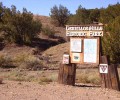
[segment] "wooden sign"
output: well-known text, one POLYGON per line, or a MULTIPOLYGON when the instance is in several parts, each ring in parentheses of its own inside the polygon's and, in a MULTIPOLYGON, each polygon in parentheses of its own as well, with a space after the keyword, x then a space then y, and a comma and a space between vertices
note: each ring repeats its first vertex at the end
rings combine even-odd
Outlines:
POLYGON ((71 36, 69 37, 74 36, 103 36, 103 25, 98 25, 92 24, 94 25, 66 25, 66 36, 71 36))
POLYGON ((87 64, 95 64, 99 65, 99 59, 100 49, 99 51, 100 45, 100 36, 103 36, 103 25, 97 24, 90 25, 92 24, 88 25, 66 25, 66 36, 70 36, 70 58, 71 63, 87 64))
POLYGON ((70 55, 71 61, 70 59, 71 63, 89 64, 99 64, 99 37, 93 37, 95 38, 88 37, 90 38, 85 37, 87 38, 75 37, 71 37, 70 40, 70 55), (79 55, 80 60, 79 58, 79 60, 75 60, 74 57, 74 55, 79 55), (72 45, 76 44, 75 45, 75 46, 72 45), (74 43, 71 43, 72 42, 74 43))

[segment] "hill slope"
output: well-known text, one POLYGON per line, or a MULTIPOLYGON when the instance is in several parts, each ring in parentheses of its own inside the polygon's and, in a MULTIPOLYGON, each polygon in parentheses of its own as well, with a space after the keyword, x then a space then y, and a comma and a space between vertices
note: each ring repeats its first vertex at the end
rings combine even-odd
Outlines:
MULTIPOLYGON (((51 64, 55 62, 58 64, 59 63, 62 56, 64 52, 68 51, 69 45, 68 43, 62 44, 58 44, 66 41, 64 39, 66 38, 65 33, 65 28, 61 27, 57 27, 51 24, 51 20, 50 17, 45 16, 41 16, 35 15, 34 18, 35 20, 36 18, 39 19, 42 23, 43 27, 46 27, 48 25, 49 27, 54 29, 56 33, 55 32, 55 36, 54 38, 50 38, 46 36, 41 33, 40 33, 38 38, 34 39, 32 45, 30 46, 20 46, 16 44, 6 44, 0 51, 0 57, 6 57, 10 57, 10 59, 13 59, 19 56, 20 56, 22 60, 24 60, 24 56, 32 56, 36 57, 37 56, 38 58, 42 58, 42 60, 45 56, 47 59, 49 55, 49 59, 52 60, 51 64), (58 46, 55 46, 56 45, 58 46), (53 46, 55 47, 52 47, 53 46)), ((47 63, 45 61, 47 60, 43 60, 45 67, 47 63)), ((1 61, 2 58, 0 58, 1 61)), ((50 65, 49 67, 51 67, 50 65)))
MULTIPOLYGON (((44 16, 36 15, 35 14, 34 19, 39 19, 41 22, 43 26, 44 27, 48 26, 53 29, 54 29, 56 33, 55 34, 55 35, 63 38, 66 39, 65 30, 65 28, 63 27, 57 27, 52 24, 51 23, 51 18, 47 16, 44 16)), ((39 35, 43 38, 45 37, 41 34, 39 35)))
POLYGON ((56 46, 50 48, 43 52, 42 56, 48 56, 54 61, 60 62, 62 59, 62 55, 63 57, 64 52, 69 52, 69 48, 70 46, 69 42, 61 44, 60 44, 56 46))

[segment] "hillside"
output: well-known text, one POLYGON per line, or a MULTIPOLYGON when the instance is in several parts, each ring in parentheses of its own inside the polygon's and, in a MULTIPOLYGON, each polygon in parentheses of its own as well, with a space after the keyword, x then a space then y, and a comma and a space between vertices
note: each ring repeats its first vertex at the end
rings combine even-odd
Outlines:
MULTIPOLYGON (((66 39, 65 30, 65 28, 61 27, 57 27, 52 24, 51 23, 51 18, 47 16, 44 16, 36 15, 35 14, 34 19, 39 19, 42 23, 43 27, 48 26, 53 29, 54 29, 56 33, 55 32, 55 36, 62 37, 65 39, 66 39)), ((44 38, 46 37, 42 34, 40 34, 40 37, 44 38)))
MULTIPOLYGON (((56 33, 55 34, 55 38, 50 38, 47 36, 43 35, 43 33, 39 33, 39 38, 34 39, 33 44, 29 46, 25 45, 23 46, 15 44, 7 44, 3 45, 3 49, 1 46, 0 55, 0 60, 2 59, 1 57, 4 57, 6 60, 6 57, 12 59, 17 58, 15 57, 19 57, 23 59, 25 59, 22 57, 27 56, 37 56, 37 58, 41 58, 42 56, 42 58, 46 57, 48 58, 50 54, 52 56, 48 59, 52 60, 53 63, 56 62, 58 63, 60 60, 65 50, 66 51, 67 51, 69 47, 69 44, 67 43, 64 44, 64 43, 66 39, 65 32, 65 28, 61 27, 55 27, 55 26, 51 24, 51 20, 50 17, 45 16, 41 16, 35 15, 34 18, 35 20, 36 18, 40 20, 43 26, 41 27, 44 27, 48 25, 49 27, 54 29, 56 33), (61 43, 63 42, 63 44, 59 44, 61 43)), ((43 58, 43 60, 42 61, 45 62, 44 67, 45 65, 46 67, 46 63, 43 58)))
POLYGON ((50 48, 43 52, 42 56, 50 56, 50 59, 54 60, 52 61, 57 61, 58 62, 62 60, 62 57, 65 52, 69 52, 69 46, 70 48, 69 42, 61 44, 60 44, 56 46, 50 48))

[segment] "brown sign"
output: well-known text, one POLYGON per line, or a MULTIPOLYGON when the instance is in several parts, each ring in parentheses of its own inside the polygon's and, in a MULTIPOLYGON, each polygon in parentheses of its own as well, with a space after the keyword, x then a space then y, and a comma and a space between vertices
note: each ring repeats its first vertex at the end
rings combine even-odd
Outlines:
POLYGON ((66 36, 103 36, 103 25, 66 25, 66 36))
POLYGON ((100 49, 99 51, 100 47, 100 38, 98 37, 103 36, 103 25, 66 25, 66 36, 70 36, 70 58, 71 63, 89 64, 99 64, 99 55, 100 49))

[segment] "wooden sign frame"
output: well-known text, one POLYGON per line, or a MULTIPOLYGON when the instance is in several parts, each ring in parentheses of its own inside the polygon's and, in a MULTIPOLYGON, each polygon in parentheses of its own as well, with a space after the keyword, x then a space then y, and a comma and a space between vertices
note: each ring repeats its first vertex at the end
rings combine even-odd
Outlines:
MULTIPOLYGON (((82 48, 81 52, 72 52, 71 49, 71 44, 70 47, 70 51, 71 63, 75 63, 84 64, 99 64, 99 57, 100 53, 99 55, 100 50, 100 46, 99 48, 100 42, 100 37, 70 37, 70 42, 72 38, 73 39, 81 39, 81 50, 82 48), (88 62, 90 61, 86 62, 84 61, 85 53, 84 55, 85 51, 84 49, 86 49, 84 47, 85 43, 84 45, 85 39, 87 39, 90 40, 88 39, 92 40, 96 40, 97 41, 96 48, 96 55, 95 53, 96 57, 96 61, 94 62, 95 61, 91 62, 92 61, 88 62), (80 61, 76 60, 77 61, 73 60, 74 58, 74 53, 79 53, 80 57, 80 61)), ((91 59, 93 58, 88 58, 91 59)), ((89 57, 90 57, 90 56, 89 55, 89 57)))

